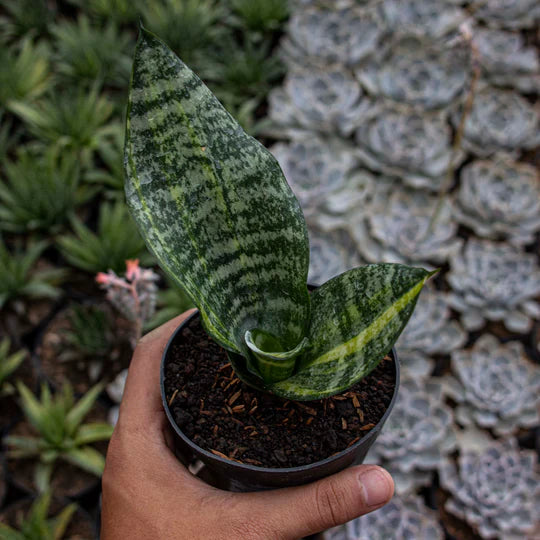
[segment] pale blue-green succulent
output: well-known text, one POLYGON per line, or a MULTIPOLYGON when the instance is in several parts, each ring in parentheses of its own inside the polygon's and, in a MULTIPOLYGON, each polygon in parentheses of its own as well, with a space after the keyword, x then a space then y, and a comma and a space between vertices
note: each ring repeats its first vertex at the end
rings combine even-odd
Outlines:
POLYGON ((389 264, 377 264, 351 270, 327 282, 310 295, 307 288, 309 249, 306 225, 302 211, 274 157, 259 142, 247 135, 193 72, 156 36, 142 28, 136 50, 128 106, 125 157, 127 202, 145 240, 166 273, 184 289, 198 309, 206 331, 227 350, 236 374, 249 385, 289 398, 302 400, 317 399, 343 391, 369 373, 390 349, 412 313, 418 294, 431 273, 423 269, 389 264))

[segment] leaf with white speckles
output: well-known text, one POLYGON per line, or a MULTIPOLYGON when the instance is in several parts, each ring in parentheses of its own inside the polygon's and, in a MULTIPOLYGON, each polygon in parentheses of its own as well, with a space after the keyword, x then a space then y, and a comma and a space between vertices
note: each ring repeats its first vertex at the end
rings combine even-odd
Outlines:
POLYGON ((369 373, 391 349, 412 313, 419 293, 427 279, 434 274, 423 269, 388 263, 370 265, 348 271, 328 281, 312 294, 312 316, 307 336, 311 347, 300 357, 297 374, 268 387, 273 393, 288 398, 298 400, 320 399, 345 390, 369 373))
POLYGON ((185 289, 200 310, 208 333, 229 351, 239 352, 248 358, 247 369, 258 375, 257 358, 251 354, 244 340, 246 331, 261 330, 276 337, 283 351, 292 350, 302 342, 309 320, 309 297, 306 284, 309 257, 307 233, 303 214, 275 159, 261 144, 246 134, 201 81, 165 44, 142 28, 136 49, 128 106, 125 158, 127 202, 144 238, 164 270, 185 289))

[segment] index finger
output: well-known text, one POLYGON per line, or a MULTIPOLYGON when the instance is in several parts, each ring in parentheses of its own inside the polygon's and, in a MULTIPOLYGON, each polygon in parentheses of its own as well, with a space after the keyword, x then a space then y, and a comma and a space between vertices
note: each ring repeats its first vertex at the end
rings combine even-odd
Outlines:
POLYGON ((163 413, 160 386, 160 365, 162 356, 169 339, 178 326, 196 310, 192 309, 172 319, 143 337, 138 343, 133 355, 128 374, 120 411, 120 418, 123 422, 132 420, 141 425, 149 425, 156 419, 156 413, 163 413))

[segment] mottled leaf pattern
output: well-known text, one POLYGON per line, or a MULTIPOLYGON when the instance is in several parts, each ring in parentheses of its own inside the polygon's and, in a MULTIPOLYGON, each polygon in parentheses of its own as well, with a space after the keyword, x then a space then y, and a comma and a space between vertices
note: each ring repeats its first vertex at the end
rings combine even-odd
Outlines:
POLYGON ((200 80, 167 46, 151 33, 142 28, 135 54, 128 110, 125 156, 127 201, 144 238, 164 270, 185 289, 200 310, 206 330, 226 349, 250 355, 243 337, 248 330, 259 329, 276 335, 286 350, 295 348, 304 336, 309 320, 309 299, 306 283, 308 264, 308 240, 303 214, 274 157, 259 143, 245 133, 200 80))
POLYGON ((127 202, 145 240, 164 270, 185 289, 201 312, 201 319, 209 334, 228 351, 234 371, 247 384, 289 398, 301 400, 317 399, 343 391, 371 371, 391 348, 411 314, 423 284, 431 274, 422 269, 393 264, 373 265, 349 271, 326 283, 311 295, 312 315, 306 281, 309 253, 304 216, 275 159, 260 143, 248 136, 192 71, 157 37, 142 29, 136 49, 128 109, 125 157, 127 202))
POLYGON ((284 397, 299 400, 319 399, 345 390, 373 370, 396 341, 413 311, 418 296, 426 280, 433 274, 422 269, 396 264, 374 264, 348 271, 332 279, 312 293, 312 313, 308 336, 310 347, 300 359, 297 373, 288 379, 269 386, 271 391, 284 397))

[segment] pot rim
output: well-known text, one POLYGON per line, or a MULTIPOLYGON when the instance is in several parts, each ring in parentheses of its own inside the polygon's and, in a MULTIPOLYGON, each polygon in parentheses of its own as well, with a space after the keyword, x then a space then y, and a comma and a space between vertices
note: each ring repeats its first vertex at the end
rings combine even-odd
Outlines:
POLYGON ((265 467, 243 463, 223 458, 204 449, 199 446, 183 433, 176 423, 170 410, 165 393, 165 363, 170 346, 180 331, 194 318, 199 316, 200 312, 196 310, 177 327, 169 339, 163 352, 160 367, 160 385, 162 404, 168 420, 177 435, 196 452, 211 460, 245 471, 273 474, 293 473, 309 471, 320 467, 331 462, 361 446, 371 437, 377 434, 378 427, 383 425, 392 410, 398 395, 400 376, 400 366, 395 346, 391 349, 395 370, 395 380, 394 391, 390 402, 385 412, 376 425, 367 433, 352 445, 324 459, 305 465, 293 467, 265 467))

